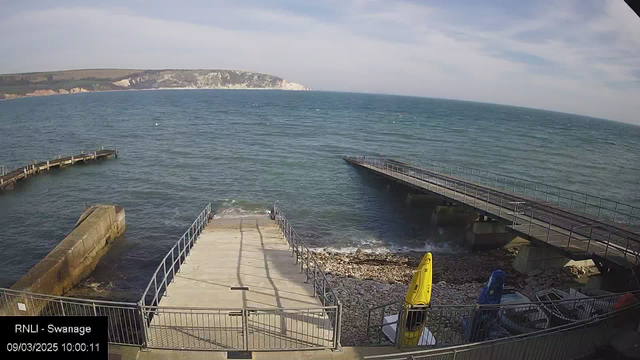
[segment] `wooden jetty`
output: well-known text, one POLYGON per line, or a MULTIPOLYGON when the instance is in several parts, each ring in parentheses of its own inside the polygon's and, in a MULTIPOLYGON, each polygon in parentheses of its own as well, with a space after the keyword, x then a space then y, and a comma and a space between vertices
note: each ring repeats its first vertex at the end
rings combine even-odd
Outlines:
POLYGON ((48 171, 54 168, 59 168, 80 163, 102 159, 106 159, 117 158, 118 154, 118 150, 109 150, 104 149, 91 152, 83 153, 77 155, 73 155, 65 157, 59 157, 55 159, 39 162, 21 167, 11 171, 7 171, 5 167, 0 167, 0 190, 13 188, 17 181, 25 179, 42 171, 48 171))

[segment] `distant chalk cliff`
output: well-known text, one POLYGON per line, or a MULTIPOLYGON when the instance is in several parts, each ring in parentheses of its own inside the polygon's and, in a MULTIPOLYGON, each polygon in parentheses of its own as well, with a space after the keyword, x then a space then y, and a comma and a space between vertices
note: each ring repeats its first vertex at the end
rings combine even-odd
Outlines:
POLYGON ((164 89, 260 89, 293 90, 311 90, 300 84, 291 82, 276 76, 245 71, 229 70, 138 70, 116 69, 88 69, 80 70, 0 75, 0 99, 9 99, 21 97, 80 93, 85 92, 123 90, 164 89))

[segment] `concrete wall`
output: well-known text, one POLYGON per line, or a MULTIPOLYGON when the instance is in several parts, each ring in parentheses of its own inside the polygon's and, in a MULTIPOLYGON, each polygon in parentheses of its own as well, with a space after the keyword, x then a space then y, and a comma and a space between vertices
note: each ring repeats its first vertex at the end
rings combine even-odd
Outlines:
POLYGON ((488 220, 475 221, 471 224, 466 234, 467 242, 472 248, 474 250, 490 248, 495 248, 504 246, 511 242, 516 236, 508 232, 504 223, 486 219, 488 220))
POLYGON ((466 226, 479 217, 472 208, 466 206, 446 205, 437 205, 431 215, 430 221, 433 225, 442 226, 466 226))
POLYGON ((523 246, 519 248, 518 254, 513 264, 514 268, 521 273, 526 274, 534 270, 539 269, 556 268, 575 265, 576 266, 595 266, 592 260, 575 261, 563 256, 557 252, 543 247, 527 246, 523 246))
MULTIPOLYGON (((125 212, 123 208, 113 205, 97 205, 85 211, 74 230, 64 239, 41 261, 37 264, 12 286, 13 290, 52 295, 62 295, 71 289, 76 284, 92 272, 100 258, 108 249, 113 240, 122 234, 125 229, 125 212)), ((20 315, 37 314, 42 307, 34 306, 20 315)))

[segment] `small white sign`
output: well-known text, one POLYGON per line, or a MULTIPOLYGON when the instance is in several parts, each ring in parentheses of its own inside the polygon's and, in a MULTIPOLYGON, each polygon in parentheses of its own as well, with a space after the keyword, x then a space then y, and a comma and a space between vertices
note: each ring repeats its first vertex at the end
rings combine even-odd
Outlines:
POLYGON ((18 309, 21 311, 25 311, 26 313, 26 305, 23 303, 17 303, 18 307, 18 309))

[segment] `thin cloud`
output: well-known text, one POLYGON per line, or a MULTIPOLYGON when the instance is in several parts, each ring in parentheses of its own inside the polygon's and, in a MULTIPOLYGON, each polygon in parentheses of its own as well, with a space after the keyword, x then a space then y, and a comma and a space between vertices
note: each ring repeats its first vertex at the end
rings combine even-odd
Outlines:
POLYGON ((272 73, 317 89, 401 94, 483 101, 552 109, 638 123, 636 99, 640 96, 640 19, 621 1, 589 2, 587 7, 576 1, 537 2, 524 9, 502 4, 464 8, 435 0, 427 5, 412 2, 352 0, 320 2, 311 7, 298 2, 275 1, 254 3, 242 1, 230 5, 216 2, 187 3, 172 11, 160 5, 152 10, 133 7, 123 3, 111 8, 97 4, 87 7, 69 1, 64 8, 47 2, 28 8, 13 7, 10 13, 0 17, 0 31, 5 34, 0 41, 5 57, 0 59, 0 73, 98 67, 140 68, 231 68, 272 73))

